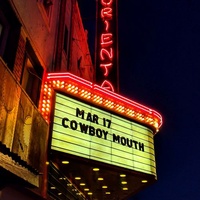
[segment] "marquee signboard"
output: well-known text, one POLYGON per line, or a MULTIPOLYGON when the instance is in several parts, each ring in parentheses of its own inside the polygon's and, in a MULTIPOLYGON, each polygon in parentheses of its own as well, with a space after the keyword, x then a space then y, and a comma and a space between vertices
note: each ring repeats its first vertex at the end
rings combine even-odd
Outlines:
POLYGON ((131 120, 125 118, 102 109, 85 102, 78 100, 73 97, 56 92, 55 95, 55 101, 53 119, 53 125, 52 136, 51 149, 77 156, 105 163, 132 170, 149 174, 156 176, 156 172, 154 150, 153 136, 154 134, 152 130, 131 120))
MULTIPOLYGON (((61 72, 59 73, 48 73, 44 75, 40 101, 39 109, 44 118, 51 128, 50 144, 49 146, 52 150, 57 152, 55 156, 63 155, 65 154, 74 156, 74 161, 78 159, 79 161, 83 159, 90 163, 98 162, 108 166, 100 171, 106 176, 110 174, 110 170, 114 170, 112 180, 108 177, 108 185, 112 192, 106 190, 110 194, 109 198, 119 197, 124 199, 129 195, 136 192, 141 188, 150 184, 156 179, 156 173, 153 137, 159 130, 163 123, 161 115, 155 110, 109 90, 105 89, 101 86, 76 76, 67 72, 61 72), (120 184, 112 184, 113 180, 119 181, 118 170, 130 172, 131 176, 126 176, 126 184, 124 188, 120 177, 120 184), (145 185, 143 181, 149 181, 145 185)), ((102 199, 102 194, 98 188, 91 188, 95 198, 102 199)), ((81 170, 87 177, 91 175, 84 173, 89 171, 85 168, 90 166, 88 165, 83 167, 81 162, 81 170)), ((95 184, 93 179, 87 184, 92 186, 95 184)), ((72 168, 76 169, 76 163, 72 168)))

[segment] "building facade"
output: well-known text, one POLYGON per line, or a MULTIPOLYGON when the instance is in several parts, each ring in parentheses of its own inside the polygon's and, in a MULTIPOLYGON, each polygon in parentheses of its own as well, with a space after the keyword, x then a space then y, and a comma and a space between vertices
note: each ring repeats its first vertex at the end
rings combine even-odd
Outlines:
MULTIPOLYGON (((162 117, 155 111, 111 91, 104 89, 94 83, 95 73, 87 41, 87 31, 84 29, 77 0, 0 0, 0 130, 0 200, 54 199, 59 200, 66 199, 75 200, 126 199, 151 184, 157 179, 155 162, 153 137, 162 124, 162 117)), ((102 4, 109 6, 107 1, 101 0, 102 4)))
POLYGON ((1 112, 0 123, 0 181, 1 199, 16 199, 16 195, 24 194, 17 199, 31 199, 31 197, 26 197, 29 192, 22 191, 25 187, 34 188, 33 199, 44 198, 47 196, 47 185, 46 181, 47 175, 46 168, 47 146, 49 130, 49 126, 38 109, 43 77, 46 72, 70 72, 87 80, 93 81, 94 71, 87 42, 87 31, 84 30, 79 11, 78 5, 76 0, 33 0, 29 1, 23 0, 0 0, 0 78, 0 108, 1 112), (24 187, 17 187, 20 185, 24 187))

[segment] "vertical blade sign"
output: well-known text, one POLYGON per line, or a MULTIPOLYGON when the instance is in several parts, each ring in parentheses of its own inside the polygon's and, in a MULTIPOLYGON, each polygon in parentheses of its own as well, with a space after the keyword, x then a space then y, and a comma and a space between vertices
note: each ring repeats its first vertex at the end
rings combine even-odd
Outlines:
POLYGON ((118 46, 117 41, 118 43, 117 32, 117 0, 98 0, 97 3, 97 23, 96 40, 97 38, 96 45, 96 53, 97 51, 96 60, 96 82, 104 88, 113 91, 118 91, 118 46))

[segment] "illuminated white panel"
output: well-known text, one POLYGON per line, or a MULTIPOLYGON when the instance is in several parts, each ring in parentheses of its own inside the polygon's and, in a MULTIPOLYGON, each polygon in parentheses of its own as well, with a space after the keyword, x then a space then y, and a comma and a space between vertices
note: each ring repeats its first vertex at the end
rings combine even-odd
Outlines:
POLYGON ((146 127, 124 118, 100 109, 67 96, 57 93, 56 92, 55 103, 55 107, 53 119, 52 141, 51 148, 55 150, 105 163, 149 174, 156 175, 155 159, 154 152, 153 133, 150 129, 146 127))

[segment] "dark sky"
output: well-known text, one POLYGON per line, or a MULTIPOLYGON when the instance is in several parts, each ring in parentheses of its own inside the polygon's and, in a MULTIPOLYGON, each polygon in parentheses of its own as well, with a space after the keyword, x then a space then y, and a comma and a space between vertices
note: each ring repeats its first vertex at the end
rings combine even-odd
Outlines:
MULTIPOLYGON (((158 181, 153 185, 149 187, 130 199, 131 200, 200 200, 200 119, 199 115, 200 109, 200 0, 118 0, 119 4, 119 55, 120 77, 120 93, 129 98, 153 108, 161 113, 163 117, 164 123, 160 131, 155 137, 155 145, 158 181)), ((79 0, 81 5, 84 9, 83 13, 84 21, 89 32, 90 43, 92 44, 95 29, 93 23, 95 16, 95 0, 79 0)))

